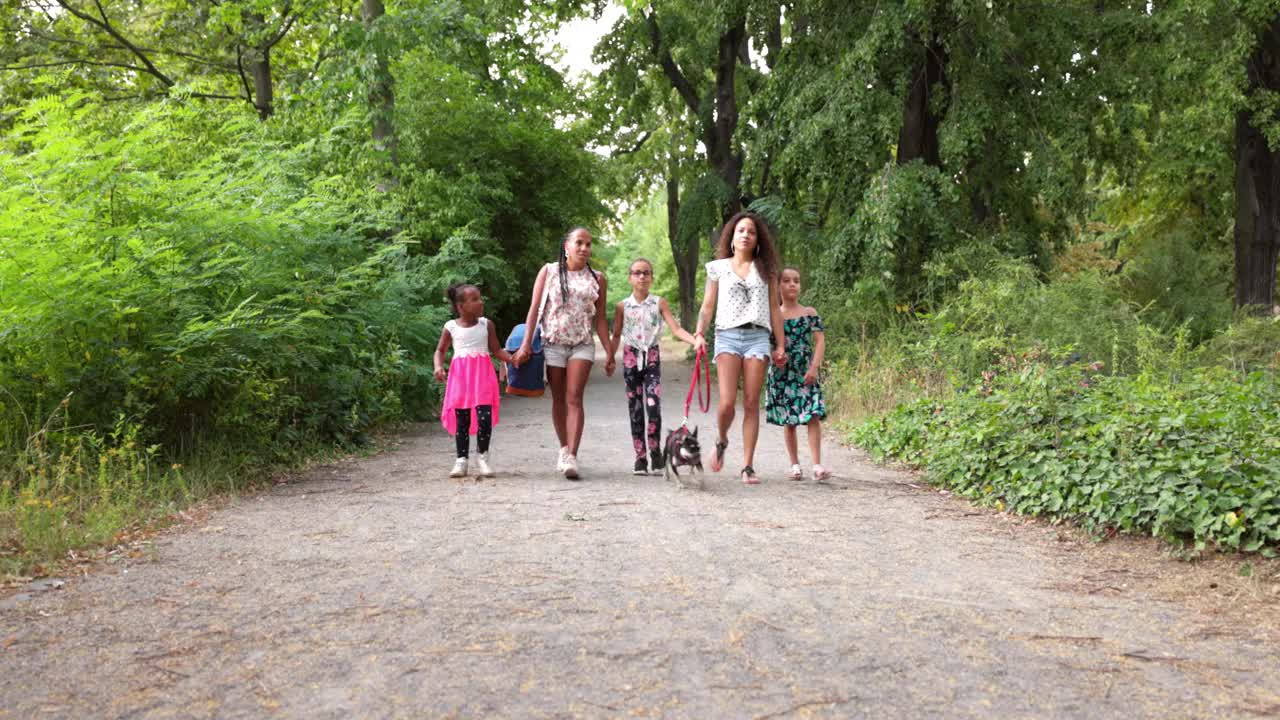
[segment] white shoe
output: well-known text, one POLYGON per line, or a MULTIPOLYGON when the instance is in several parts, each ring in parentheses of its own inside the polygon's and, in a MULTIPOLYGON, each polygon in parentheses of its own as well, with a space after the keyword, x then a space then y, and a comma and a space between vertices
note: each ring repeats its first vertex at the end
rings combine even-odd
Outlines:
POLYGON ((486 454, 477 454, 476 461, 476 477, 491 477, 495 474, 488 464, 486 454))
POLYGON ((566 454, 563 473, 565 478, 570 479, 579 479, 579 471, 575 456, 571 454, 566 454))
POLYGON ((568 446, 562 446, 559 450, 556 468, 557 473, 563 474, 566 469, 566 460, 568 456, 568 446))
POLYGON ((464 477, 467 475, 468 463, 468 459, 465 457, 460 457, 455 460, 455 464, 450 472, 449 477, 454 478, 464 477))

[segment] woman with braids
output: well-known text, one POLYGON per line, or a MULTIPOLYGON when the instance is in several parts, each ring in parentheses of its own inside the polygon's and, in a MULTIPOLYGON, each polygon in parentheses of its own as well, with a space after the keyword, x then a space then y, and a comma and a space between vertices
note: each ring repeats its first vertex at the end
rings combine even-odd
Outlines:
POLYGON ((714 354, 718 378, 718 437, 708 465, 714 473, 721 470, 728 445, 727 433, 734 419, 739 382, 742 381, 743 407, 742 439, 744 464, 739 476, 744 484, 756 484, 760 481, 752 465, 760 426, 760 402, 769 361, 780 367, 786 359, 782 318, 779 305, 778 258, 766 224, 755 214, 740 211, 723 226, 717 248, 717 259, 706 264, 706 287, 695 334, 695 349, 706 345, 703 333, 714 317, 715 337, 714 354))
MULTIPOLYGON (((607 374, 612 375, 614 364, 605 309, 607 290, 606 278, 588 265, 592 250, 592 235, 585 227, 575 227, 568 232, 561 245, 559 260, 543 267, 537 276, 526 321, 526 328, 535 328, 541 316, 544 351, 548 380, 552 393, 552 419, 560 447, 556 470, 569 479, 579 479, 577 456, 584 425, 583 395, 595 357, 593 329, 604 344, 607 374)), ((513 363, 519 367, 531 355, 534 332, 526 332, 522 344, 513 356, 513 363)))

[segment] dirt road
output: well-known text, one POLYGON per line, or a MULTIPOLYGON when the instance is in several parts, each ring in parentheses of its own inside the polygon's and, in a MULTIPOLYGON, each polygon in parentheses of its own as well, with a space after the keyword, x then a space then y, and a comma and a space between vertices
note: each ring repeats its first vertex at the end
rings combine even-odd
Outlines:
MULTIPOLYGON (((198 526, 158 538, 152 552, 43 593, 33 589, 0 601, 0 718, 67 717, 153 718, 648 717, 697 718, 865 717, 1259 717, 1280 715, 1280 646, 1265 633, 1154 589, 1149 566, 1126 557, 1100 563, 1108 550, 1049 527, 993 514, 920 486, 911 476, 878 468, 827 442, 836 478, 827 484, 787 482, 780 431, 766 427, 757 468, 767 482, 746 488, 728 474, 710 477, 707 491, 677 491, 658 477, 634 477, 621 380, 596 373, 589 389, 582 483, 554 475, 555 439, 547 421, 549 399, 508 401, 493 440, 498 477, 484 482, 448 480, 453 442, 435 424, 419 426, 393 451, 323 467, 262 494, 236 499, 198 526)), ((667 420, 678 416, 689 368, 667 363, 667 420)), ((737 468, 738 438, 734 435, 728 468, 737 468)))

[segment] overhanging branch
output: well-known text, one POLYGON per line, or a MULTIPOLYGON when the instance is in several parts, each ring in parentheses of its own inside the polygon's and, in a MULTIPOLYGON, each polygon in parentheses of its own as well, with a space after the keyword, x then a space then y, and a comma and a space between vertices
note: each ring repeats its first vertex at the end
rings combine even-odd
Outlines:
POLYGON ((111 24, 99 0, 94 0, 101 19, 96 18, 72 5, 66 0, 55 0, 59 5, 70 14, 100 29, 112 37, 139 60, 144 67, 143 71, 158 79, 166 88, 174 86, 175 82, 157 68, 147 56, 135 45, 126 38, 111 24))
POLYGON ((651 52, 658 61, 664 72, 691 111, 696 115, 700 115, 700 96, 686 77, 674 60, 669 50, 662 45, 660 29, 656 18, 656 14, 651 8, 644 16, 648 27, 651 41, 651 52))

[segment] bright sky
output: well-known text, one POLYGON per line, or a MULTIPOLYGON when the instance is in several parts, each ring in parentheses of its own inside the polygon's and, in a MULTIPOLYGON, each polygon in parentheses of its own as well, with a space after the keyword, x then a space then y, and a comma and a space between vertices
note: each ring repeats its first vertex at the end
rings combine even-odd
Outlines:
POLYGON ((616 3, 610 2, 605 8, 599 20, 593 20, 589 17, 569 22, 563 25, 552 39, 565 50, 563 60, 555 65, 573 79, 579 79, 584 75, 595 75, 601 68, 592 62, 591 57, 595 44, 613 25, 623 12, 623 8, 616 3))

